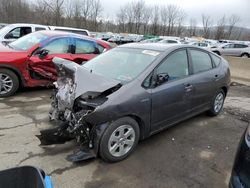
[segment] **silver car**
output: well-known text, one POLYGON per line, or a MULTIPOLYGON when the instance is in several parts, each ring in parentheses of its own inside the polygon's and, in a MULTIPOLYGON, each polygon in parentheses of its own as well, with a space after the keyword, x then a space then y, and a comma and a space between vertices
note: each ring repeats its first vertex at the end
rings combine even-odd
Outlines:
POLYGON ((250 55, 250 47, 248 45, 235 43, 230 43, 226 44, 223 44, 215 48, 211 48, 211 51, 219 55, 235 56, 240 57, 248 57, 249 59, 250 55))

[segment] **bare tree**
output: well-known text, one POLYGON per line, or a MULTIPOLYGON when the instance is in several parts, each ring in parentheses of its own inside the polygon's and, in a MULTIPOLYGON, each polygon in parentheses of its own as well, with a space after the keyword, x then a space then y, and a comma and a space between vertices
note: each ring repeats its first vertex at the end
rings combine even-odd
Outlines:
POLYGON ((63 21, 62 21, 63 19, 62 18, 64 9, 63 8, 64 0, 43 0, 44 4, 49 8, 53 15, 53 20, 54 20, 53 24, 57 25, 61 25, 63 21))
POLYGON ((139 33, 140 32, 140 28, 142 23, 143 14, 145 7, 145 2, 144 0, 140 0, 138 1, 133 3, 132 6, 134 15, 135 23, 135 33, 139 33))
POLYGON ((196 36, 197 23, 195 19, 191 18, 193 19, 190 19, 190 22, 188 32, 190 37, 195 36, 196 36))
POLYGON ((233 31, 236 25, 236 24, 240 22, 240 17, 236 15, 231 15, 228 20, 229 27, 228 30, 228 36, 229 40, 232 34, 232 30, 233 31))
POLYGON ((177 19, 178 19, 179 10, 180 10, 178 6, 174 5, 171 5, 171 4, 167 6, 167 18, 168 22, 167 31, 167 35, 173 35, 173 29, 177 19))
POLYGON ((224 39, 225 37, 225 33, 226 19, 225 14, 223 17, 218 20, 217 25, 216 31, 215 34, 215 39, 219 40, 220 39, 224 39))
POLYGON ((92 0, 81 0, 81 12, 83 17, 84 27, 88 27, 87 23, 88 22, 86 21, 90 19, 92 4, 92 0))
POLYGON ((210 16, 202 14, 202 18, 203 30, 203 37, 208 38, 210 37, 210 35, 212 24, 212 20, 210 16))
POLYGON ((101 4, 100 0, 92 0, 92 6, 90 16, 91 20, 93 24, 93 30, 96 31, 98 30, 98 20, 100 17, 103 10, 102 4, 101 4))
POLYGON ((143 12, 143 20, 142 18, 143 22, 143 34, 148 34, 149 30, 149 24, 152 17, 152 8, 150 7, 145 7, 144 11, 143 12))
POLYGON ((117 14, 118 31, 119 32, 126 32, 126 27, 127 19, 126 8, 124 7, 120 7, 120 9, 118 13, 117 14))
POLYGON ((186 12, 184 10, 180 10, 178 16, 177 21, 176 32, 176 36, 181 36, 184 31, 183 22, 186 16, 186 12))
POLYGON ((154 35, 158 35, 159 31, 159 7, 155 5, 153 9, 152 25, 152 34, 154 35))

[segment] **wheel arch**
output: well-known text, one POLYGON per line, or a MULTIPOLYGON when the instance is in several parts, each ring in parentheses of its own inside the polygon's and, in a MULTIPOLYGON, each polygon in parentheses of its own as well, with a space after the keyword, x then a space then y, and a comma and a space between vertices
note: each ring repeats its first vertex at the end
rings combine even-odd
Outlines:
POLYGON ((5 64, 0 64, 0 68, 6 69, 11 71, 15 73, 18 78, 20 85, 21 86, 23 86, 24 80, 24 79, 20 71, 15 67, 5 64))
POLYGON ((145 124, 143 120, 138 116, 133 114, 128 115, 126 116, 129 117, 133 119, 138 123, 140 132, 140 138, 138 139, 142 140, 146 137, 145 130, 145 124))
POLYGON ((221 88, 224 92, 225 96, 227 96, 228 88, 225 86, 221 87, 221 88))
POLYGON ((241 54, 241 58, 243 55, 248 55, 246 56, 250 57, 250 54, 246 52, 244 52, 241 54))

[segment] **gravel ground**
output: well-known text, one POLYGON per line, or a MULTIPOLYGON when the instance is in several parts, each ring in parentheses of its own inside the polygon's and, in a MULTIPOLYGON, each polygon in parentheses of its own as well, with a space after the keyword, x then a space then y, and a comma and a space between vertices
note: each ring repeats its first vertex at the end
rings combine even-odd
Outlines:
POLYGON ((132 155, 127 159, 121 162, 113 164, 104 163, 99 159, 92 160, 85 162, 73 164, 64 159, 74 149, 74 143, 70 142, 64 145, 44 147, 39 147, 39 141, 35 136, 40 130, 51 126, 47 116, 50 101, 49 97, 52 90, 42 88, 30 89, 26 89, 20 92, 15 96, 8 98, 0 99, 0 156, 1 160, 0 165, 0 170, 12 167, 26 165, 35 165, 45 170, 52 178, 55 188, 69 188, 122 187, 142 187, 146 188, 153 187, 184 188, 188 187, 197 188, 227 187, 228 182, 239 140, 247 125, 250 118, 250 87, 240 85, 232 86, 228 96, 223 113, 217 117, 212 118, 202 114, 153 136, 140 143, 132 155))

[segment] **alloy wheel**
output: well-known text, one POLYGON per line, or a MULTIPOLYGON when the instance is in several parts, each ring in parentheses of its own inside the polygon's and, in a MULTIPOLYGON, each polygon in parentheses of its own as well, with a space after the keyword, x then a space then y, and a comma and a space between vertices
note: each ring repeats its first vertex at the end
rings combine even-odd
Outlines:
POLYGON ((121 125, 116 129, 114 130, 109 139, 108 145, 108 149, 111 155, 115 157, 120 157, 126 155, 132 148, 135 142, 135 132, 131 125, 121 125))
POLYGON ((214 103, 214 110, 217 114, 222 108, 224 100, 224 96, 223 93, 219 93, 216 97, 214 103))
POLYGON ((4 94, 8 93, 12 90, 13 86, 13 81, 10 76, 9 76, 6 74, 0 73, 0 94, 4 94))

